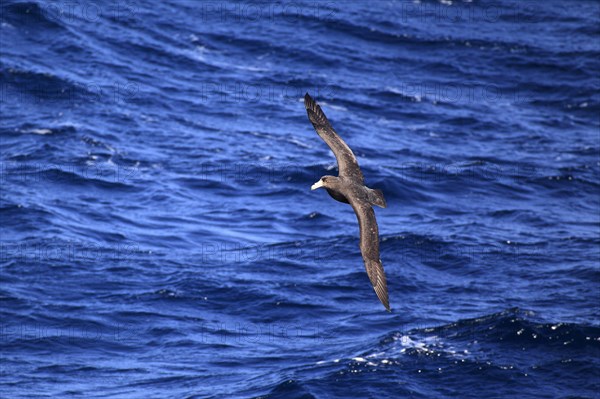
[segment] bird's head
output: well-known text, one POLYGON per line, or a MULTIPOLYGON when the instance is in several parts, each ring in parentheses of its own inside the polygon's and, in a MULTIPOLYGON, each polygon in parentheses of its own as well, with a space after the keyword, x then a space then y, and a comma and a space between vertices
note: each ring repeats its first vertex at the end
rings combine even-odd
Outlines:
POLYGON ((315 183, 311 186, 311 190, 315 190, 321 187, 327 188, 331 188, 337 181, 338 178, 334 176, 322 176, 320 180, 315 183))

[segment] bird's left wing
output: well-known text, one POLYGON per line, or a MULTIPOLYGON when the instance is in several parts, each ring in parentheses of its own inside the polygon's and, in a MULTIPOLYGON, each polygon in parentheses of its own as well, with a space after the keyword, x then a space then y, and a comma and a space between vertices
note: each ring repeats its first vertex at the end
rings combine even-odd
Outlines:
POLYGON ((340 176, 346 176, 351 178, 358 182, 362 183, 364 179, 356 158, 349 146, 343 141, 333 128, 319 105, 306 93, 304 100, 305 107, 310 121, 318 134, 332 150, 337 160, 340 176))
POLYGON ((387 287, 386 278, 380 257, 379 248, 379 240, 378 227, 374 211, 371 205, 366 202, 351 198, 350 203, 354 210, 358 220, 360 231, 360 247, 366 270, 372 285, 378 297, 387 310, 391 312, 387 287))

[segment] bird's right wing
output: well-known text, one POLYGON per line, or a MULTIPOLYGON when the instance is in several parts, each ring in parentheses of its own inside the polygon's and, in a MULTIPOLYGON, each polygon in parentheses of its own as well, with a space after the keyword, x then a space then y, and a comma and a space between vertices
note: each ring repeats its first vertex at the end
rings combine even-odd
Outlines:
POLYGON ((350 198, 350 203, 354 210, 358 220, 360 231, 360 247, 366 270, 372 285, 378 297, 387 310, 391 312, 389 301, 386 279, 379 252, 379 240, 378 227, 373 208, 369 203, 350 198))
POLYGON ((362 183, 364 179, 356 158, 349 147, 340 137, 333 128, 319 105, 306 93, 304 100, 305 107, 307 111, 308 117, 316 131, 333 152, 337 160, 340 176, 346 176, 351 178, 358 182, 362 183))

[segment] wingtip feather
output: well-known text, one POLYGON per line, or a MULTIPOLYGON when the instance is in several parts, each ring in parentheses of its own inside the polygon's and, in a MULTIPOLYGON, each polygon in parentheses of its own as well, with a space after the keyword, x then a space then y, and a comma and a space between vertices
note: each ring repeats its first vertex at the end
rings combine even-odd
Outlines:
POLYGON ((313 109, 315 103, 311 96, 307 92, 304 97, 304 102, 306 110, 307 109, 313 109))
POLYGON ((377 292, 377 289, 376 291, 377 295, 381 302, 388 312, 390 312, 392 311, 390 306, 389 303, 389 298, 387 294, 387 291, 381 292, 377 292))

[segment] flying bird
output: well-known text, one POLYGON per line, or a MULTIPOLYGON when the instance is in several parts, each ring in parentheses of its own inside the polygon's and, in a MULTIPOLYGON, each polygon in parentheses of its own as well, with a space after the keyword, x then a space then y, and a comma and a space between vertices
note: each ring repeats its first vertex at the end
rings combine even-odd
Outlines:
POLYGON ((386 278, 380 257, 378 227, 372 204, 385 209, 387 205, 381 190, 368 188, 364 183, 364 178, 355 156, 349 147, 336 132, 333 128, 319 105, 306 93, 304 103, 310 121, 318 134, 333 152, 337 160, 339 172, 338 176, 324 176, 310 187, 312 191, 321 187, 325 188, 331 197, 340 202, 346 203, 351 205, 357 217, 360 231, 360 247, 366 270, 371 283, 379 299, 388 311, 391 311, 388 294, 386 278))

